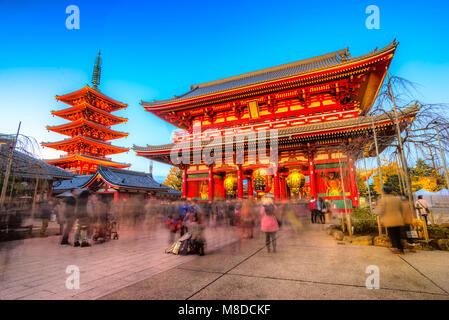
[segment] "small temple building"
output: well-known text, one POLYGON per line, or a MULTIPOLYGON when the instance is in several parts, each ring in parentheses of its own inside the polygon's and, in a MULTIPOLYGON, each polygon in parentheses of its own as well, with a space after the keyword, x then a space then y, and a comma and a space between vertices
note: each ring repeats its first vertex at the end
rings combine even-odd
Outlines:
POLYGON ((127 119, 112 114, 112 112, 126 108, 127 104, 119 102, 105 95, 98 89, 101 73, 101 59, 99 53, 95 63, 92 81, 92 88, 88 85, 77 91, 60 96, 55 96, 56 99, 65 103, 71 107, 56 111, 52 111, 53 115, 71 121, 65 124, 54 126, 47 126, 46 129, 71 137, 60 141, 42 143, 42 146, 67 152, 67 154, 57 159, 46 160, 46 162, 76 174, 84 175, 96 172, 98 166, 102 165, 117 168, 129 168, 129 164, 115 162, 106 156, 129 151, 128 148, 113 145, 108 141, 121 138, 127 137, 128 133, 112 130, 111 126, 126 122, 127 119))
POLYGON ((88 189, 104 199, 108 199, 114 202, 125 199, 129 199, 135 197, 139 197, 142 199, 176 200, 180 198, 181 192, 161 184, 154 180, 151 172, 147 173, 115 168, 99 165, 95 173, 87 175, 79 175, 70 180, 60 180, 53 183, 53 194, 56 195, 74 189, 88 189))
MULTIPOLYGON (((348 48, 320 56, 192 86, 189 91, 170 99, 141 103, 146 110, 180 129, 173 135, 173 143, 156 146, 133 146, 137 155, 179 167, 183 173, 183 198, 203 200, 226 199, 232 198, 247 199, 270 194, 277 200, 316 198, 331 199, 338 211, 359 206, 360 202, 357 186, 355 163, 359 158, 376 156, 372 136, 381 137, 380 152, 393 140, 395 129, 392 113, 373 116, 367 115, 373 105, 394 56, 398 43, 394 41, 387 46, 357 57, 351 57, 348 48), (253 146, 262 146, 268 150, 269 161, 253 160, 249 151, 253 146), (176 161, 182 156, 185 161, 176 161)), ((401 131, 413 120, 420 108, 413 106, 401 112, 398 120, 401 131)))

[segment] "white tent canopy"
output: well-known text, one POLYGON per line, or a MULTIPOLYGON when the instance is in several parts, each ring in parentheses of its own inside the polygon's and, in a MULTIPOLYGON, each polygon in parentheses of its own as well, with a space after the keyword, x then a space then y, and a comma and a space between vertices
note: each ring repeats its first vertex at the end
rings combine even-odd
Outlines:
MULTIPOLYGON (((435 193, 428 191, 424 189, 421 189, 413 194, 416 196, 420 196, 418 195, 427 196, 434 196, 439 194, 437 193, 435 193)), ((442 189, 445 190, 447 189, 442 189)), ((449 196, 449 193, 448 194, 449 196)))
POLYGON ((440 195, 449 196, 449 190, 444 188, 439 191, 435 193, 437 194, 435 195, 440 195))

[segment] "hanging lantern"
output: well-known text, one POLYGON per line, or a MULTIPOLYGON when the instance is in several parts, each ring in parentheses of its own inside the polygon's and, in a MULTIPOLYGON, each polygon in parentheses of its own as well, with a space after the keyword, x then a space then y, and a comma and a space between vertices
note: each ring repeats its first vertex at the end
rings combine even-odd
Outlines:
POLYGON ((259 168, 253 172, 253 180, 252 178, 253 187, 254 191, 258 194, 265 194, 269 192, 271 190, 272 186, 272 173, 271 169, 267 168, 259 168))
POLYGON ((234 195, 236 194, 237 186, 237 179, 235 175, 235 174, 230 173, 232 174, 227 174, 225 179, 224 182, 224 187, 227 195, 234 195))
POLYGON ((299 194, 304 186, 305 184, 305 176, 298 171, 298 170, 295 169, 291 171, 291 172, 287 177, 286 182, 288 186, 293 194, 299 194))

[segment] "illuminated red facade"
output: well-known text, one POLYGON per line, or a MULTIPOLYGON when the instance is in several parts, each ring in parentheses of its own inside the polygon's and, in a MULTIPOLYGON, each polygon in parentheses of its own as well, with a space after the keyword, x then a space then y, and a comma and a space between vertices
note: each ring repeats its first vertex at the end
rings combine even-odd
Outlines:
MULTIPOLYGON (((190 149, 189 162, 177 164, 183 171, 183 198, 206 200, 234 198, 243 199, 270 193, 277 199, 320 197, 334 201, 338 209, 359 206, 356 173, 354 162, 362 156, 373 156, 374 149, 364 141, 376 131, 379 136, 391 136, 394 131, 394 126, 389 115, 368 116, 394 55, 398 43, 394 42, 384 48, 358 57, 351 57, 347 49, 304 60, 197 85, 193 85, 189 92, 164 101, 141 102, 147 111, 183 130, 175 133, 172 144, 142 147, 133 146, 138 155, 173 165, 171 153, 182 142, 190 149), (277 159, 268 163, 249 161, 249 147, 260 143, 259 132, 267 131, 277 130, 277 159), (222 160, 217 162, 194 161, 199 139, 207 142, 200 147, 206 145, 222 156, 222 160), (240 151, 244 153, 244 163, 226 163, 225 157, 236 159, 240 151), (231 147, 225 138, 230 136, 234 137, 231 147), (194 130, 197 125, 201 126, 201 132, 194 130)), ((417 108, 409 108, 400 118, 400 128, 405 128, 417 112, 417 108)))

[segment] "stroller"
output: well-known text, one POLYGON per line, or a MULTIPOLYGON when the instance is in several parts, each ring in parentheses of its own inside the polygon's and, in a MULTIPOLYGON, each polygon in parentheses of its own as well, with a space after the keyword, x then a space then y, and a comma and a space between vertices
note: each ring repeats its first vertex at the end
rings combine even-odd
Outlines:
POLYGON ((98 241, 101 239, 102 242, 104 242, 112 239, 117 240, 119 239, 118 228, 118 224, 114 217, 111 216, 107 214, 103 219, 100 219, 100 222, 95 225, 93 234, 92 239, 94 241, 98 241))

